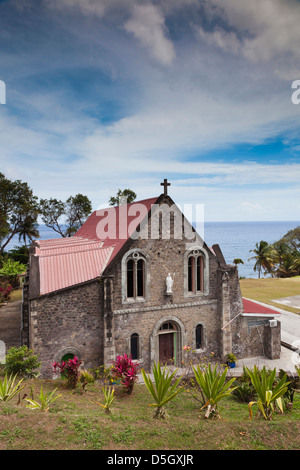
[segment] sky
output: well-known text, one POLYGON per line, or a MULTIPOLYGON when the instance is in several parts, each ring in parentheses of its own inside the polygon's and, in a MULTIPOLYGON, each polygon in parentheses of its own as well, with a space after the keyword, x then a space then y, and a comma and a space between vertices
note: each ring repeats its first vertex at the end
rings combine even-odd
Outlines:
POLYGON ((64 200, 79 193, 89 196, 94 210, 108 205, 108 201, 119 189, 130 188, 136 192, 138 200, 158 196, 162 191, 160 184, 166 177, 170 183, 169 194, 178 205, 203 204, 205 221, 227 221, 300 220, 300 104, 292 100, 294 82, 300 78, 300 1, 293 0, 119 0, 0 0, 0 79, 5 85, 5 103, 0 103, 0 171, 8 178, 25 180, 39 198, 55 198, 64 200))

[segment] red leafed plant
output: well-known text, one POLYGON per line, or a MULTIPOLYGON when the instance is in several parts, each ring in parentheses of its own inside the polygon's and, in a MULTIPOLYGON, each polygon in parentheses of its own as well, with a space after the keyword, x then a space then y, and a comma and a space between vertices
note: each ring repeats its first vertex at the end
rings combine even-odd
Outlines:
POLYGON ((10 296, 12 291, 12 287, 9 283, 6 287, 1 287, 0 285, 0 302, 7 302, 10 298, 10 296))
POLYGON ((71 359, 71 358, 67 361, 62 361, 61 363, 55 362, 51 364, 53 368, 54 373, 59 373, 67 378, 67 387, 72 388, 76 388, 80 375, 80 370, 81 360, 80 362, 78 358, 79 357, 75 356, 71 359))
POLYGON ((133 387, 135 383, 138 379, 138 370, 139 364, 132 361, 131 357, 130 357, 125 354, 123 356, 121 355, 117 356, 116 360, 112 362, 113 366, 112 367, 112 374, 116 379, 120 379, 122 384, 124 388, 127 393, 132 393, 133 387))

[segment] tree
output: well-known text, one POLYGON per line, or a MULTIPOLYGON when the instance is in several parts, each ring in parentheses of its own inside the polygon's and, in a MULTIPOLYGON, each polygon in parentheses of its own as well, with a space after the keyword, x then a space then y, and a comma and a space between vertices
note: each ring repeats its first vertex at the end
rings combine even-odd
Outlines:
POLYGON ((294 250, 295 250, 299 251, 300 247, 300 226, 299 226, 294 229, 293 229, 288 232, 284 236, 280 241, 286 244, 292 248, 294 250))
POLYGON ((239 264, 244 264, 243 260, 239 258, 235 258, 233 261, 233 262, 235 265, 236 266, 239 264))
POLYGON ((25 248, 26 246, 27 248, 27 241, 28 239, 31 243, 32 242, 34 238, 39 238, 39 237, 38 225, 35 220, 32 216, 28 214, 24 216, 20 222, 19 227, 17 231, 17 233, 19 241, 23 240, 25 248))
POLYGON ((271 244, 270 246, 268 242, 262 240, 258 243, 255 244, 256 248, 249 251, 255 253, 255 256, 250 257, 249 260, 253 259, 257 260, 254 266, 254 271, 258 271, 258 278, 260 278, 261 272, 263 270, 268 272, 272 272, 274 265, 274 251, 271 244))
POLYGON ((118 189, 118 191, 116 197, 110 197, 109 201, 109 205, 114 206, 119 205, 125 203, 129 203, 133 202, 136 198, 137 196, 135 192, 129 189, 123 189, 125 190, 118 189))
POLYGON ((92 205, 88 197, 78 193, 76 196, 70 196, 65 203, 54 198, 40 200, 40 211, 42 220, 46 226, 52 229, 63 237, 69 237, 76 233, 90 214, 92 210, 92 205))
POLYGON ((26 182, 25 183, 19 180, 13 181, 8 179, 0 172, 0 253, 3 253, 5 248, 15 235, 22 232, 25 234, 24 229, 24 220, 30 221, 30 225, 36 223, 39 210, 37 197, 33 195, 33 192, 26 182))

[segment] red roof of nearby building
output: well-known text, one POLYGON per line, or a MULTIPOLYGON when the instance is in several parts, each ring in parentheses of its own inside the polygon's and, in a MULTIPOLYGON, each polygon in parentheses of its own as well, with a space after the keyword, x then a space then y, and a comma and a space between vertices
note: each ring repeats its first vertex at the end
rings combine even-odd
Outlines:
POLYGON ((277 315, 281 313, 261 305, 253 301, 243 298, 243 301, 244 309, 242 313, 246 313, 265 314, 272 314, 272 315, 276 314, 277 315))

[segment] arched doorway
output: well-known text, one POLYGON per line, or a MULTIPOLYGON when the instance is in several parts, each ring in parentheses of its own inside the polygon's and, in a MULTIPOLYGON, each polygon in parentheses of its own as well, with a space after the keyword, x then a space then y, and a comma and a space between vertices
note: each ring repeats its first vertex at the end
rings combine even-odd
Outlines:
POLYGON ((171 365, 173 364, 177 367, 181 367, 183 345, 187 343, 187 333, 181 320, 177 317, 172 315, 168 316, 165 316, 159 319, 154 326, 152 333, 150 336, 150 369, 153 367, 154 363, 161 362, 159 363, 171 365))
POLYGON ((177 364, 177 344, 178 328, 174 322, 164 322, 160 327, 158 332, 159 348, 159 362, 162 364, 177 364))

